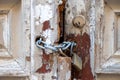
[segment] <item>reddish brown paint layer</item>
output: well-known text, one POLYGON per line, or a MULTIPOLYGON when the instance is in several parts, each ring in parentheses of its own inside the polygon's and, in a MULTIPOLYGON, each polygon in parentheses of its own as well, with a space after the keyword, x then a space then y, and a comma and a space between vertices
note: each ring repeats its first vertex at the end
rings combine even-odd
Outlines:
POLYGON ((42 30, 44 31, 50 28, 50 22, 49 21, 45 21, 43 24, 43 26, 42 30))
POLYGON ((90 64, 90 50, 89 52, 90 48, 90 36, 86 33, 82 34, 84 35, 79 35, 75 36, 74 34, 67 35, 66 38, 67 41, 75 41, 77 44, 73 51, 79 55, 82 59, 82 69, 83 70, 79 71, 73 66, 72 65, 72 80, 73 80, 73 78, 76 78, 77 80, 81 79, 79 80, 94 80, 93 73, 92 75, 90 64))
POLYGON ((50 59, 50 55, 48 55, 44 52, 42 56, 43 63, 42 61, 43 64, 42 67, 41 67, 35 71, 38 73, 47 73, 51 71, 50 66, 51 65, 49 65, 51 60, 50 59))

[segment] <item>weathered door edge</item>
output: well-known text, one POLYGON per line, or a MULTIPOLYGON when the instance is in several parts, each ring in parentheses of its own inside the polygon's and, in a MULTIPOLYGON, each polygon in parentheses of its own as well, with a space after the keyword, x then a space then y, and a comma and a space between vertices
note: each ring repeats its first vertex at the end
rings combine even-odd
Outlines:
POLYGON ((54 0, 44 1, 45 0, 41 1, 38 0, 39 4, 38 2, 36 5, 35 0, 31 0, 31 79, 34 80, 48 79, 52 79, 56 78, 57 74, 56 76, 56 68, 57 66, 55 58, 57 58, 56 54, 58 53, 51 53, 51 50, 49 54, 49 51, 46 53, 47 50, 41 50, 40 48, 36 47, 35 43, 36 35, 40 36, 41 38, 41 34, 44 38, 45 36, 45 40, 47 44, 52 44, 57 43, 57 39, 59 36, 60 35, 53 32, 57 31, 55 32, 59 33, 59 29, 56 28, 59 27, 58 24, 59 21, 58 20, 59 17, 56 15, 58 15, 57 12, 58 14, 57 8, 59 4, 59 0, 58 1, 58 2, 54 0), (36 12, 37 10, 39 17, 41 17, 41 20, 38 20, 41 22, 36 22, 42 24, 41 25, 37 24, 38 25, 39 25, 38 27, 42 28, 36 31, 35 26, 36 28, 36 23, 35 23, 36 17, 35 11, 36 12), (41 15, 39 15, 39 9, 41 10, 42 8, 41 15), (38 58, 39 58, 39 60, 35 59, 38 58), (50 14, 47 13, 50 12, 50 14), (34 10, 37 9, 36 11, 34 10), (41 33, 36 33, 39 32, 41 33), (46 16, 43 16, 44 15, 46 16), (47 36, 49 37, 46 37, 47 36), (50 62, 51 61, 53 62, 50 62))
POLYGON ((91 6, 90 19, 90 25, 89 23, 90 29, 90 38, 91 42, 90 55, 90 60, 92 72, 95 77, 95 69, 94 71, 95 67, 95 32, 96 22, 95 24, 96 20, 95 22, 96 18, 96 15, 95 10, 96 12, 95 8, 95 4, 96 0, 91 0, 91 6))
POLYGON ((31 66, 31 71, 30 78, 31 80, 35 80, 33 75, 34 71, 33 68, 34 70, 34 57, 33 59, 34 53, 34 47, 35 43, 34 39, 35 41, 34 32, 35 32, 34 27, 35 27, 34 22, 34 0, 30 0, 30 2, 31 8, 30 6, 31 14, 31 57, 30 55, 31 59, 31 64, 30 68, 31 66))

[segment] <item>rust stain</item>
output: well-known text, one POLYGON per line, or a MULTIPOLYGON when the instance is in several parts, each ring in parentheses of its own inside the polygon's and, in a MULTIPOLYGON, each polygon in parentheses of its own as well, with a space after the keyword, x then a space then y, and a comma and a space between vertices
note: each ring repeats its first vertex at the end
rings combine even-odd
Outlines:
POLYGON ((44 31, 50 28, 50 22, 49 21, 45 21, 43 24, 43 26, 42 30, 44 31))
POLYGON ((90 46, 90 36, 86 33, 82 34, 84 35, 80 35, 74 36, 76 35, 72 34, 66 36, 66 40, 71 41, 75 41, 77 44, 73 51, 79 55, 82 59, 82 69, 83 70, 79 71, 73 66, 72 67, 72 80, 75 78, 75 79, 80 80, 78 79, 83 80, 94 80, 93 73, 92 75, 90 64, 90 50, 89 52, 90 46))
POLYGON ((47 70, 46 68, 47 64, 43 64, 41 68, 40 68, 35 72, 40 73, 47 73, 51 71, 50 69, 47 70))
POLYGON ((67 0, 61 0, 64 2, 60 5, 59 6, 59 11, 63 11, 65 7, 66 1, 67 0))
POLYGON ((64 2, 62 4, 58 6, 59 14, 59 20, 58 21, 59 25, 58 29, 59 27, 58 32, 59 30, 58 35, 59 37, 60 35, 60 39, 59 42, 61 43, 63 41, 64 35, 64 31, 65 19, 65 8, 66 0, 61 0, 64 2))
POLYGON ((42 56, 43 63, 42 61, 43 64, 42 67, 41 67, 35 71, 38 73, 47 73, 51 72, 51 65, 53 65, 49 63, 51 63, 51 56, 46 54, 44 50, 44 52, 42 56))

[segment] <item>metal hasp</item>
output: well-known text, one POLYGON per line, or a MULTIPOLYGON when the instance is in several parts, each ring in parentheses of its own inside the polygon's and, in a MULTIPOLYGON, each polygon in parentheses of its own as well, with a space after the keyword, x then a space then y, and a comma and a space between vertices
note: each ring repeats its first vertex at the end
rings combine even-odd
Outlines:
POLYGON ((66 55, 63 51, 63 50, 70 49, 70 55, 73 55, 71 56, 70 56, 72 60, 72 62, 71 63, 79 70, 83 69, 82 68, 82 60, 77 54, 73 52, 73 47, 77 45, 76 44, 75 42, 71 42, 67 41, 69 42, 64 42, 58 45, 52 45, 45 43, 47 42, 42 41, 42 38, 40 38, 40 39, 36 41, 36 45, 38 48, 45 49, 49 49, 53 51, 57 51, 58 52, 65 57, 70 57, 66 55))

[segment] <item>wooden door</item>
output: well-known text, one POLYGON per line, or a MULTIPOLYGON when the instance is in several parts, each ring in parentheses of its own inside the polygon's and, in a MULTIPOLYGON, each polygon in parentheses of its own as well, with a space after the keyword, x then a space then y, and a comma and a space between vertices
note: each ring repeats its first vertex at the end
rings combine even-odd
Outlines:
POLYGON ((120 45, 120 30, 119 26, 120 18, 120 5, 119 7, 120 1, 118 0, 0 0, 0 57, 0 80, 58 80, 64 79, 67 80, 77 79, 88 80, 118 80, 120 79, 119 75, 120 71, 120 49, 119 51, 120 45), (60 53, 45 49, 46 50, 41 49, 36 46, 36 41, 41 37, 46 43, 51 45, 55 45, 59 44, 64 41, 75 41, 77 44, 73 51, 82 58, 82 63, 83 67, 81 71, 79 71, 73 67, 71 67, 71 59, 67 57, 62 57, 58 55, 60 53), (81 25, 84 21, 80 22, 81 24, 79 24, 79 19, 78 22, 73 21, 75 18, 83 16, 85 20, 84 26, 80 27, 81 25))
MULTIPOLYGON (((8 80, 12 79, 12 80, 16 79, 20 80, 24 79, 27 80, 31 79, 32 80, 54 80, 58 79, 59 80, 63 79, 67 80, 71 80, 71 59, 67 57, 67 58, 58 56, 58 52, 52 52, 51 50, 45 49, 46 50, 41 49, 36 46, 35 42, 41 37, 46 43, 51 45, 58 44, 61 42, 60 40, 63 35, 65 37, 62 41, 66 40, 73 40, 77 38, 78 36, 77 43, 76 53, 81 55, 81 49, 79 53, 79 47, 82 48, 83 47, 86 55, 85 55, 83 59, 83 63, 85 67, 83 72, 85 73, 88 69, 88 75, 87 79, 93 79, 94 68, 93 64, 89 64, 94 62, 92 57, 91 59, 90 56, 93 57, 94 47, 95 46, 91 46, 91 51, 89 51, 90 49, 90 45, 95 45, 91 42, 90 44, 90 39, 94 41, 93 36, 94 38, 94 28, 95 24, 94 23, 95 19, 94 14, 94 0, 93 1, 89 0, 88 1, 80 0, 66 0, 68 1, 62 0, 1 0, 0 3, 0 37, 1 35, 0 42, 0 52, 1 56, 0 57, 1 61, 0 70, 1 70, 0 75, 0 80, 8 80), (84 23, 84 27, 81 35, 81 29, 79 28, 74 27, 72 20, 79 15, 83 16, 86 20, 85 19, 86 23, 84 23), (63 4, 66 9, 63 14, 61 18, 60 19, 61 14, 58 7, 63 4), (84 43, 82 47, 79 44, 79 39, 83 38, 82 41, 85 41, 86 45, 84 43), (71 35, 71 34, 75 37, 71 39, 70 39, 71 35), (65 1, 67 3, 61 3, 65 1), (62 17, 63 19, 64 17, 65 21, 63 21, 62 17), (62 23, 62 25, 58 24, 62 23), (65 12, 66 15, 64 15, 65 12)), ((74 79, 81 79, 81 74, 80 72, 79 75, 75 76, 78 73, 73 71, 74 73, 74 79)), ((82 80, 86 78, 85 74, 82 76, 82 80)))

